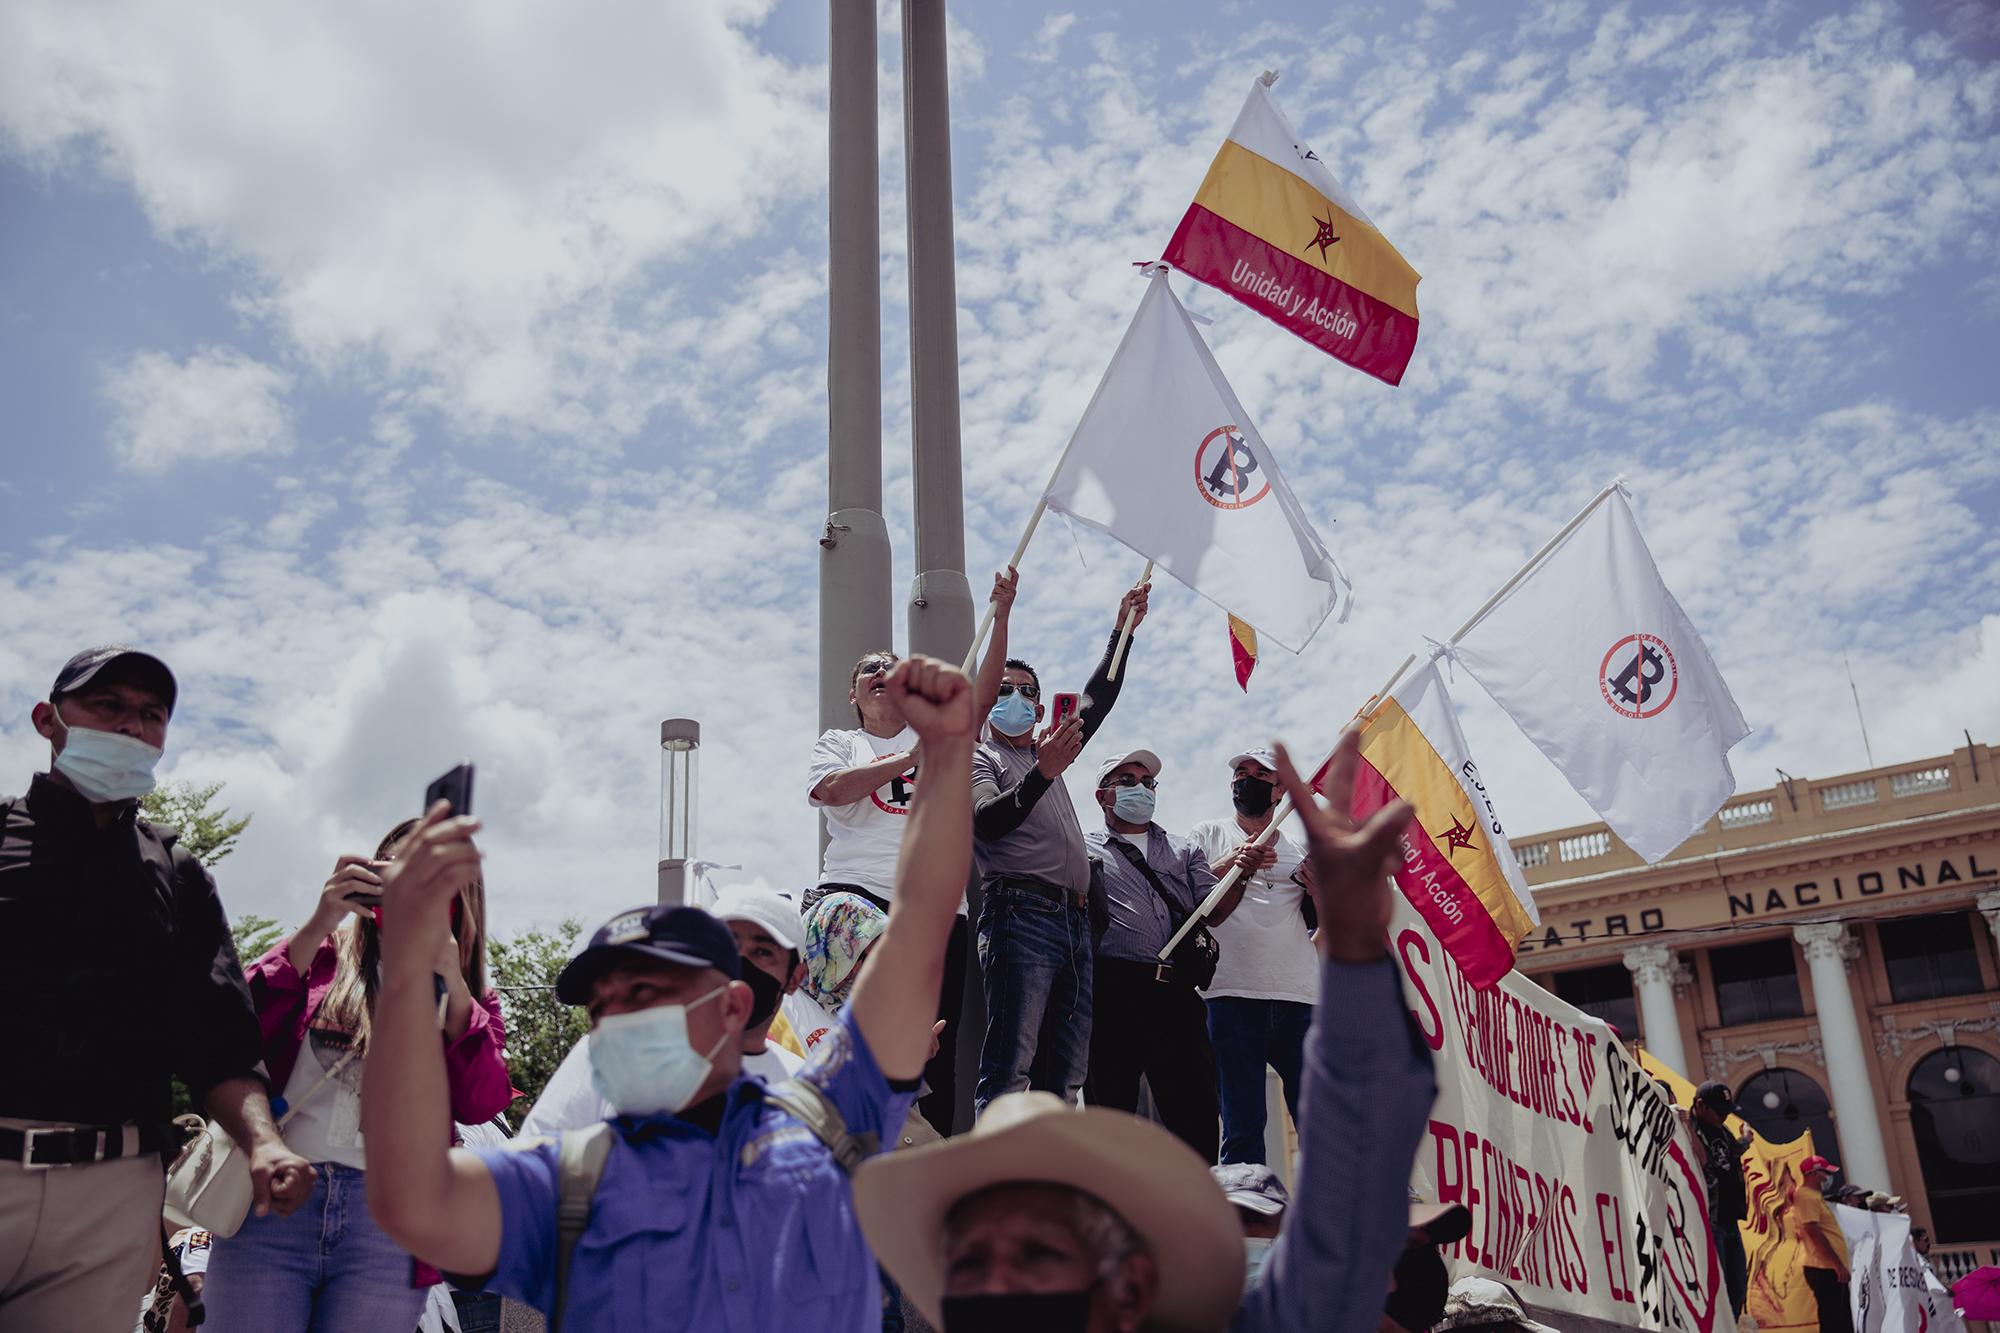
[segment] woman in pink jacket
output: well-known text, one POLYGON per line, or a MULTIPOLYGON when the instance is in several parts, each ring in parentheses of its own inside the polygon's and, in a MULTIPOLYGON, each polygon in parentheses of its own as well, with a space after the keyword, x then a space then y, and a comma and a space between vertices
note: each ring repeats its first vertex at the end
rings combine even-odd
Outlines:
MULTIPOLYGON (((418 821, 409 819, 385 836, 374 857, 341 856, 307 925, 245 970, 258 1007, 266 1065, 286 1144, 315 1163, 319 1177, 311 1201, 287 1217, 251 1215, 233 1238, 217 1239, 203 1290, 213 1333, 265 1333, 269 1330, 406 1330, 414 1328, 436 1277, 381 1233, 367 1211, 364 1189, 365 1150, 360 1131, 360 1087, 379 978, 379 873, 418 821)), ((472 881, 453 903, 452 933, 436 965, 453 1119, 471 1125, 491 1120, 515 1097, 503 1056, 504 1032, 497 995, 486 986, 483 885, 472 881)))

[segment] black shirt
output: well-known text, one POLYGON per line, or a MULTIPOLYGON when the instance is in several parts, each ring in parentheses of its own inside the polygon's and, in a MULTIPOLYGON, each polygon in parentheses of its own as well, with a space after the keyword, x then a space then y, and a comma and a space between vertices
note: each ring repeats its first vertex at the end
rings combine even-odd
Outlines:
POLYGON ((1745 1149, 1740 1140, 1723 1127, 1709 1125, 1691 1115, 1690 1120, 1697 1142, 1703 1153, 1703 1169, 1712 1217, 1731 1223, 1741 1222, 1747 1218, 1746 1188, 1741 1158, 1745 1149))
POLYGON ((166 1122, 171 1112, 171 1076, 179 1074, 199 1104, 215 1083, 261 1071, 260 1028, 213 879, 192 855, 175 845, 176 836, 137 817, 135 802, 101 831, 86 799, 39 773, 25 798, 0 798, 0 1113, 23 1119, 93 1123, 166 1122))

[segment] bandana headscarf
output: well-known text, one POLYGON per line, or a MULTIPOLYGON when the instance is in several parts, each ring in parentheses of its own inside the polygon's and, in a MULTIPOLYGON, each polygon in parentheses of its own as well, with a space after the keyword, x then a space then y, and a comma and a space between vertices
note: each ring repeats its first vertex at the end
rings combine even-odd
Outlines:
POLYGON ((801 990, 830 1013, 837 1013, 849 997, 863 956, 885 929, 888 916, 867 900, 852 893, 834 893, 822 898, 806 916, 804 955, 807 975, 801 990))

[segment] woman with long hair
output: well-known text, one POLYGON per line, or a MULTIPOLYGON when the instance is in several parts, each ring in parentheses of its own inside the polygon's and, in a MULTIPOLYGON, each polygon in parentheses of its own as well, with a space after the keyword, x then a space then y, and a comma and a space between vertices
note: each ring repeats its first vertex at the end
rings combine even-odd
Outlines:
MULTIPOLYGON (((369 1217, 364 1190, 365 1149, 360 1130, 360 1087, 380 976, 380 873, 419 821, 412 819, 390 831, 372 857, 340 856, 308 923, 246 970, 262 1028, 265 1061, 287 1145, 316 1164, 318 1178, 311 1201, 289 1216, 249 1216, 234 1237, 217 1239, 203 1292, 213 1333, 414 1328, 436 1274, 396 1246, 369 1217)), ((492 1119, 514 1098, 503 1056, 504 1030, 497 996, 486 983, 483 883, 465 884, 452 904, 452 930, 435 966, 454 1120, 471 1125, 492 1119)))

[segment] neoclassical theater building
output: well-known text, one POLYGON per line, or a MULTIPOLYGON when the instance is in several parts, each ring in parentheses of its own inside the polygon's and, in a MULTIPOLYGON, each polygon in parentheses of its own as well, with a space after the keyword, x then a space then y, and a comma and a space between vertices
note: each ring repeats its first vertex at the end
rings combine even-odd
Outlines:
POLYGON ((1900 1195, 1936 1239, 1933 1261, 1949 1280, 1979 1265, 2000 1263, 2000 827, 2000 754, 1970 738, 1951 755, 1824 778, 1779 774, 1777 787, 1738 793, 1699 834, 1658 865, 1647 866, 1600 823, 1511 840, 1537 898, 1543 925, 1523 945, 1518 967, 1540 985, 1606 1020, 1693 1080, 1720 1079, 1735 1089, 1744 1114, 1768 1139, 1790 1141, 1809 1128, 1819 1149, 1843 1167, 1841 1181, 1900 1195))

